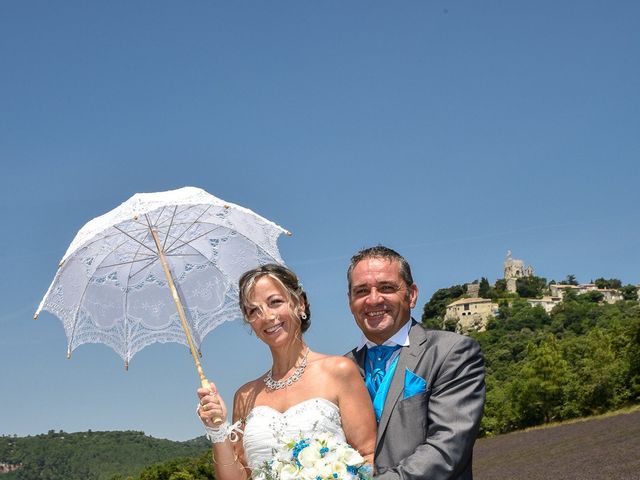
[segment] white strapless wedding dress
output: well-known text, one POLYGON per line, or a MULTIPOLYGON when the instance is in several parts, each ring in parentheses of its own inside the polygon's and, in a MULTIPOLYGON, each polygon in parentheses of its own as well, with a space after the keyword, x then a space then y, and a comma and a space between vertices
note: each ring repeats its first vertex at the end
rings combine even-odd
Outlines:
POLYGON ((284 441, 302 436, 312 438, 321 433, 328 432, 342 442, 346 441, 340 418, 339 407, 327 399, 318 397, 306 400, 294 405, 282 413, 268 406, 257 406, 253 408, 246 418, 243 439, 243 443, 247 464, 250 469, 255 469, 274 456, 274 452, 284 441))

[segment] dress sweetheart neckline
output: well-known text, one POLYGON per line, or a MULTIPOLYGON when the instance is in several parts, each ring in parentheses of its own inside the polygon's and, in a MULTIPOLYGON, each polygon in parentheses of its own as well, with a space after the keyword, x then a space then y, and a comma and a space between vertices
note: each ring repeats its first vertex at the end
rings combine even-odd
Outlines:
POLYGON ((316 401, 322 401, 337 410, 340 408, 333 402, 327 399, 322 397, 316 396, 301 401, 297 403, 292 405, 286 409, 282 412, 273 407, 266 405, 258 405, 254 406, 248 414, 246 418, 250 417, 256 409, 263 408, 270 410, 280 415, 284 416, 293 409, 298 407, 306 403, 316 401))

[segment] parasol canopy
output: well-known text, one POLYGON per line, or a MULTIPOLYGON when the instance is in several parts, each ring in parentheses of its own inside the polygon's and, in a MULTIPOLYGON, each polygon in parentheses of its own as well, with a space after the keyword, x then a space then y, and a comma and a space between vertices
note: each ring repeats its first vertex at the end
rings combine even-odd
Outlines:
POLYGON ((138 193, 115 209, 88 222, 77 234, 62 259, 54 279, 36 311, 35 318, 45 309, 62 320, 68 341, 67 356, 80 345, 87 343, 102 343, 111 347, 121 356, 127 368, 132 357, 144 347, 155 342, 177 342, 189 346, 202 382, 205 378, 200 366, 198 350, 203 338, 219 324, 242 317, 238 304, 238 279, 245 271, 265 263, 283 263, 276 241, 286 230, 246 208, 226 202, 198 188, 186 187, 176 190, 153 193, 138 193))

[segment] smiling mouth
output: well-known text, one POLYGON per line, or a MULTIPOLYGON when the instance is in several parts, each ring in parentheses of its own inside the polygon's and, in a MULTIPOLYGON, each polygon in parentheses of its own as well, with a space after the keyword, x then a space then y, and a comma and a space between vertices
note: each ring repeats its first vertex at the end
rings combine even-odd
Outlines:
POLYGON ((365 312, 365 315, 369 318, 379 318, 385 315, 388 312, 385 310, 377 310, 375 311, 365 312))
POLYGON ((266 334, 272 334, 279 330, 282 326, 284 324, 280 323, 275 325, 264 330, 266 334))

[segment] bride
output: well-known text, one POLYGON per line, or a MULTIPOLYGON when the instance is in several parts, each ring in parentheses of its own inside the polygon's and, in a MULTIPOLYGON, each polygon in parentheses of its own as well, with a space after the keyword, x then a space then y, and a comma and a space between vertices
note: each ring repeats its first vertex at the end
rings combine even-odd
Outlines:
POLYGON ((372 466, 376 432, 376 423, 371 401, 356 365, 347 358, 322 354, 309 349, 301 336, 310 326, 310 310, 306 295, 293 272, 280 265, 268 264, 246 272, 239 281, 240 305, 245 318, 258 338, 269 347, 272 357, 272 367, 264 375, 240 387, 234 397, 232 426, 227 420, 227 409, 214 384, 210 383, 210 389, 198 389, 199 402, 198 413, 213 443, 213 459, 217 480, 244 480, 251 476, 252 471, 271 459, 281 440, 300 435, 314 435, 327 432, 352 445, 372 466))

